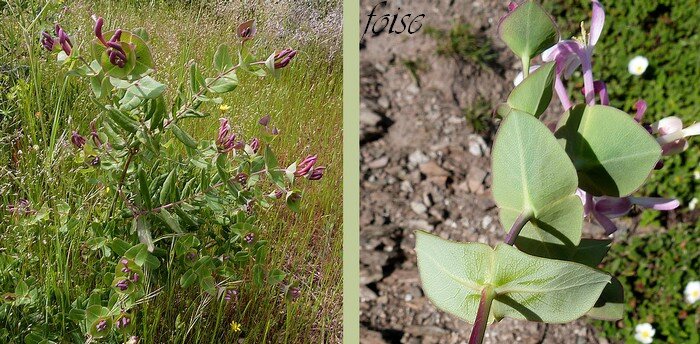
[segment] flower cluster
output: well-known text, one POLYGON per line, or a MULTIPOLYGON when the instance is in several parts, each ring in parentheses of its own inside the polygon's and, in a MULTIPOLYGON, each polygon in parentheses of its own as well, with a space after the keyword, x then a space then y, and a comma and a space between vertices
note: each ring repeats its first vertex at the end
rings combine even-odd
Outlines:
POLYGON ((95 19, 94 33, 97 38, 107 49, 107 53, 111 64, 122 68, 126 65, 127 59, 127 55, 120 42, 122 31, 121 29, 116 29, 109 41, 105 40, 102 30, 104 22, 102 16, 95 19))
POLYGON ((41 42, 43 47, 47 50, 51 52, 57 50, 62 50, 66 55, 70 56, 72 52, 73 45, 68 35, 59 24, 55 24, 55 28, 54 32, 56 37, 51 36, 48 32, 44 31, 42 34, 41 42), (57 45, 56 39, 58 39, 58 43, 57 45))
POLYGON ((305 177, 310 180, 320 180, 323 176, 326 167, 322 166, 314 167, 317 161, 317 155, 309 155, 300 162, 294 174, 298 177, 305 177))

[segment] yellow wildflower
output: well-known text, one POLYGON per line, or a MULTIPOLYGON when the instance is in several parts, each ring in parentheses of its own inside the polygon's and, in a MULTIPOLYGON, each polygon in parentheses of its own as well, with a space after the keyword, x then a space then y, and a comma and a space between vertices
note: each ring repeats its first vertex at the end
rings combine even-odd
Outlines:
POLYGON ((237 333, 241 331, 241 325, 234 320, 235 321, 231 321, 230 326, 232 332, 237 333))
POLYGON ((230 108, 230 106, 225 104, 222 104, 219 108, 221 112, 227 112, 230 108))

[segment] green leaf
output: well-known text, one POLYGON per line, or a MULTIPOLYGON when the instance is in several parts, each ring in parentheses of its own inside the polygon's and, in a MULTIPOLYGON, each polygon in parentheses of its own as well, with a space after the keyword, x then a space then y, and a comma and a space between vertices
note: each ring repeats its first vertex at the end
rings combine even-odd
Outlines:
POLYGON ((528 0, 521 4, 513 11, 507 14, 499 23, 498 31, 501 38, 518 57, 531 59, 545 50, 558 42, 559 38, 555 22, 543 8, 534 1, 528 0))
POLYGON ((207 277, 203 277, 200 281, 200 287, 204 290, 211 295, 215 295, 216 293, 216 284, 214 278, 211 276, 205 276, 207 277))
POLYGON ((154 248, 153 240, 151 234, 151 227, 149 223, 144 216, 137 217, 132 220, 132 225, 136 230, 137 235, 141 243, 145 244, 149 252, 153 252, 154 248))
POLYGON ((177 173, 174 167, 169 173, 162 185, 159 196, 159 200, 160 204, 166 204, 170 198, 171 194, 174 189, 177 173))
POLYGON ((215 78, 207 78, 206 83, 211 91, 215 93, 224 93, 232 91, 237 87, 239 82, 235 70, 215 78))
MULTIPOLYGON (((527 252, 531 252, 545 249, 550 244, 562 246, 562 251, 575 246, 580 242, 583 213, 582 203, 574 193, 577 187, 577 178, 575 169, 562 147, 556 144, 556 139, 547 127, 534 117, 514 109, 502 123, 497 133, 492 154, 493 185, 492 189, 494 198, 500 210, 500 220, 505 230, 509 230, 520 213, 530 219, 519 235, 516 245, 526 245, 534 249, 527 252)), ((545 252, 541 254, 551 257, 556 257, 555 252, 545 252)))
POLYGON ((608 275, 592 268, 576 263, 530 256, 507 244, 500 244, 494 249, 481 243, 460 243, 448 241, 418 230, 416 237, 416 248, 419 270, 423 284, 423 288, 431 302, 441 309, 473 324, 477 312, 481 291, 487 285, 493 287, 495 294, 488 323, 507 317, 516 319, 554 323, 562 323, 574 320, 582 316, 591 309, 610 279, 608 275))
POLYGON ((114 238, 109 245, 116 255, 120 256, 124 256, 127 251, 131 248, 130 244, 123 240, 118 238, 114 238))
POLYGON ((29 291, 29 289, 27 285, 24 281, 21 281, 16 285, 14 293, 19 297, 23 297, 27 295, 29 291))
POLYGON ((183 232, 179 224, 178 220, 169 213, 167 209, 162 209, 156 213, 154 214, 167 225, 169 229, 176 233, 183 233, 183 232))
POLYGON ((278 163, 276 157, 268 145, 265 147, 264 156, 265 166, 268 174, 273 182, 282 189, 286 188, 284 176, 285 176, 284 172, 278 170, 278 163))
POLYGON ((661 156, 661 147, 648 132, 628 114, 612 107, 600 105, 589 106, 577 105, 565 113, 559 123, 555 134, 571 159, 578 173, 579 187, 596 196, 604 195, 618 197, 624 197, 637 190, 647 178, 661 156))
POLYGON ((517 86, 513 90, 509 96, 507 102, 511 108, 523 111, 532 115, 538 117, 546 110, 550 103, 553 93, 555 66, 555 62, 550 62, 541 66, 534 72, 526 78, 517 86))
POLYGON ((198 277, 198 276, 192 269, 188 269, 180 278, 180 284, 183 288, 187 288, 192 285, 197 281, 198 277))
MULTIPOLYGON (((154 69, 154 64, 150 50, 144 39, 138 35, 131 32, 122 30, 120 40, 122 48, 127 52, 132 52, 133 58, 127 53, 127 66, 121 68, 111 65, 107 54, 107 50, 98 39, 92 40, 91 49, 94 58, 100 61, 100 65, 106 70, 108 74, 116 77, 123 78, 127 76, 138 77, 154 69), (131 49, 132 44, 134 48, 131 49)), ((104 36, 109 40, 115 32, 113 31, 104 32, 104 36)))
POLYGON ((229 47, 225 44, 220 44, 217 49, 214 55, 214 59, 213 63, 215 68, 220 72, 224 72, 233 67, 232 59, 229 53, 229 47))
POLYGON ((297 213, 301 211, 300 210, 301 193, 297 191, 288 191, 286 197, 286 204, 292 211, 297 213))
POLYGON ((592 309, 588 311, 586 315, 592 318, 602 320, 613 321, 622 319, 624 315, 624 288, 616 277, 612 277, 611 283, 604 288, 602 293, 592 309))
POLYGON ((166 90, 166 85, 162 84, 149 76, 145 76, 132 84, 126 91, 132 93, 141 98, 148 99, 154 99, 161 95, 166 90))
POLYGON ((106 106, 107 112, 110 119, 116 124, 123 129, 127 131, 132 134, 137 132, 139 128, 139 122, 134 119, 129 115, 123 112, 118 109, 111 106, 106 106))
POLYGON ((279 283, 283 281, 286 276, 286 273, 279 269, 273 269, 269 274, 268 279, 268 283, 272 285, 278 284, 279 283))
POLYGON ((201 87, 206 87, 206 83, 205 80, 199 70, 196 63, 192 63, 190 66, 190 86, 193 93, 197 93, 199 92, 201 87))
POLYGON ((188 133, 184 131, 180 128, 175 123, 171 123, 170 127, 173 133, 178 140, 183 143, 186 147, 196 149, 198 144, 197 143, 188 133))
POLYGON ((265 276, 264 268, 263 268, 262 264, 255 264, 253 268, 253 278, 254 284, 258 287, 262 287, 264 282, 265 276))
POLYGON ((137 173, 139 185, 139 196, 147 210, 152 210, 151 195, 146 175, 140 164, 137 173))
POLYGON ((69 319, 77 323, 86 319, 86 314, 85 310, 76 308, 73 308, 69 311, 68 318, 69 319))

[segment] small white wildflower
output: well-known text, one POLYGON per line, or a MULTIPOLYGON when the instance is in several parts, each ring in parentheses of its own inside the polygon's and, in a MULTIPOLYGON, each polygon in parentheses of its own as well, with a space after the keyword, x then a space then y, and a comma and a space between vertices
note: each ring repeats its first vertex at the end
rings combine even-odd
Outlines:
POLYGON ((693 304, 698 301, 700 300, 700 281, 690 281, 686 286, 684 292, 685 299, 688 303, 693 304))
POLYGON ((700 170, 695 170, 693 173, 694 179, 696 180, 700 180, 700 170))
POLYGON ((642 56, 637 56, 630 60, 630 61, 628 65, 628 72, 634 75, 642 75, 646 70, 649 64, 649 63, 648 59, 642 56))
POLYGON ((643 323, 639 324, 635 328, 635 339, 639 342, 644 344, 648 344, 652 343, 655 330, 650 323, 643 323))
POLYGON ((698 202, 698 198, 696 197, 695 197, 689 202, 688 206, 689 210, 693 211, 696 207, 698 202))

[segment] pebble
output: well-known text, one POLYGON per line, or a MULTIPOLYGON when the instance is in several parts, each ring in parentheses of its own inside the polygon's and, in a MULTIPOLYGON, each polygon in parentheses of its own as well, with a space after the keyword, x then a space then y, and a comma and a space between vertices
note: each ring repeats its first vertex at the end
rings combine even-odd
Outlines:
POLYGON ((421 215, 426 213, 428 209, 423 203, 418 201, 413 201, 415 202, 411 202, 410 205, 411 208, 416 214, 421 215))
POLYGON ((468 149, 471 154, 478 157, 485 156, 489 155, 490 153, 489 147, 481 136, 473 134, 468 135, 468 149))
POLYGON ((382 168, 388 165, 389 159, 387 156, 383 156, 368 163, 367 166, 371 169, 375 169, 382 168))
POLYGON ((409 155, 408 159, 409 165, 417 166, 418 165, 425 163, 429 161, 429 157, 419 150, 415 151, 409 155))
POLYGON ((444 169, 438 165, 438 164, 433 161, 429 161, 420 165, 419 168, 421 172, 430 177, 443 176, 449 176, 449 172, 444 169))

